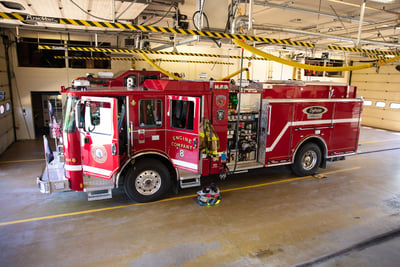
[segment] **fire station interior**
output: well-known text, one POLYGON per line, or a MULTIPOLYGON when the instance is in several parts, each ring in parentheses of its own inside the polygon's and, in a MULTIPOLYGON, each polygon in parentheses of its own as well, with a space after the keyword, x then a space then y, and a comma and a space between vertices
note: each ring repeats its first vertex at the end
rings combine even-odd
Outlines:
POLYGON ((95 0, 0 0, 0 234, 0 266, 399 266, 400 256, 400 1, 395 0, 95 0))

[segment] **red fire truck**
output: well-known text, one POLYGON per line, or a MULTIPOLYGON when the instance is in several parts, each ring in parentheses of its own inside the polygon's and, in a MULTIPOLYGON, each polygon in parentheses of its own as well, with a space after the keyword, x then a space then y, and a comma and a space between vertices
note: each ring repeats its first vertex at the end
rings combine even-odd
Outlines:
POLYGON ((146 80, 142 87, 129 88, 123 87, 88 88, 84 90, 68 90, 64 114, 63 131, 64 148, 62 157, 51 162, 37 181, 42 192, 73 190, 87 192, 89 200, 112 198, 112 189, 122 187, 131 199, 141 202, 153 201, 160 198, 171 188, 187 188, 201 185, 201 177, 217 174, 223 179, 227 175, 258 168, 282 165, 290 165, 295 174, 301 176, 313 174, 330 160, 341 159, 357 152, 362 106, 362 100, 356 98, 356 87, 339 84, 306 83, 297 81, 255 83, 240 89, 228 82, 204 81, 146 80), (215 141, 219 141, 219 145, 210 147, 215 141))

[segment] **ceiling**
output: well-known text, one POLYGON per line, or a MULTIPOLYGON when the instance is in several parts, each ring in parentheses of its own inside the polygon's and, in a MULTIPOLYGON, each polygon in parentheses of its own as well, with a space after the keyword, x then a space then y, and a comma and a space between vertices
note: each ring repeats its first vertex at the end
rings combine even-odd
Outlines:
MULTIPOLYGON (((333 44, 340 46, 374 49, 392 50, 400 48, 400 1, 343 0, 232 0, 100 0, 8 0, 0 3, 9 2, 20 4, 22 10, 7 8, 4 4, 0 4, 0 12, 9 13, 13 12, 44 17, 69 18, 69 19, 126 23, 136 25, 174 27, 178 24, 176 17, 181 18, 179 25, 185 27, 185 22, 189 23, 187 28, 193 30, 197 27, 205 31, 225 32, 296 41, 311 43, 321 47, 333 44), (199 14, 205 14, 202 21, 199 14)), ((54 23, 37 22, 0 19, 0 27, 54 31, 79 31, 89 34, 96 32, 110 32, 126 35, 131 35, 132 31, 126 30, 68 25, 62 25, 54 23)), ((169 47, 164 43, 175 41, 177 45, 192 42, 195 38, 177 34, 157 33, 150 33, 150 49, 161 49, 169 47)), ((203 37, 201 41, 214 45, 215 41, 203 37)), ((219 40, 223 46, 226 40, 219 40)))

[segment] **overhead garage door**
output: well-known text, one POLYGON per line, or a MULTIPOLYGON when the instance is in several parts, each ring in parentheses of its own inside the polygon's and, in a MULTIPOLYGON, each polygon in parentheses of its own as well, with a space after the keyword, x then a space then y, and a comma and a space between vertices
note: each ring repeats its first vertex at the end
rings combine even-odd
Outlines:
POLYGON ((15 141, 12 114, 12 106, 10 90, 10 86, 8 80, 7 68, 6 53, 3 40, 0 38, 0 155, 15 141))
POLYGON ((396 70, 396 66, 400 63, 398 61, 393 63, 381 66, 377 72, 376 67, 358 71, 354 71, 352 75, 351 84, 358 87, 358 96, 362 96, 364 99, 364 109, 362 117, 362 125, 380 128, 395 131, 400 131, 400 72, 396 70))

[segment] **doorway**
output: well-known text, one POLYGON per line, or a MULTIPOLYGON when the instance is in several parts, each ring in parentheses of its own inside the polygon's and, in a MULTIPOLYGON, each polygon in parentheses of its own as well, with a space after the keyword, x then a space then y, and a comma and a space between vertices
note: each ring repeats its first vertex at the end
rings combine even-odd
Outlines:
POLYGON ((50 135, 50 125, 52 121, 51 116, 52 114, 58 122, 62 122, 62 95, 58 92, 31 92, 32 110, 33 119, 35 134, 35 138, 41 138, 42 135, 50 135))

